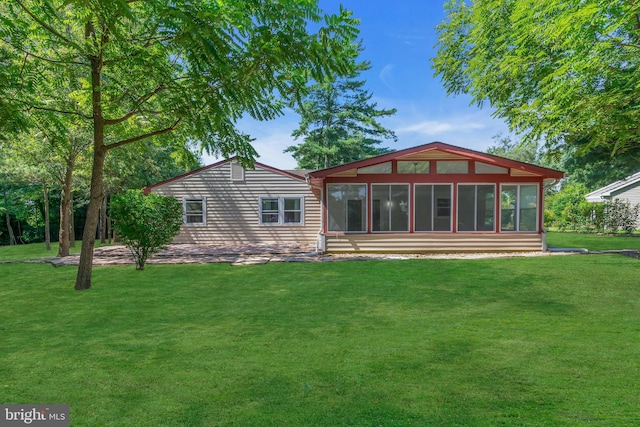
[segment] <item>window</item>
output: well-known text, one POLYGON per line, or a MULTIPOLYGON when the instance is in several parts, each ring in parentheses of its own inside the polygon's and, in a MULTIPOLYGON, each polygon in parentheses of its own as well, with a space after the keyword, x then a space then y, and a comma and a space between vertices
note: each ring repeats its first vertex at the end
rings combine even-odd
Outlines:
POLYGON ((430 161, 397 161, 397 170, 399 174, 430 174, 430 161))
POLYGON ((357 171, 358 174, 390 174, 392 171, 392 162, 386 162, 366 167, 360 168, 357 171))
POLYGON ((302 199, 298 197, 294 198, 288 198, 284 197, 283 200, 284 205, 283 214, 284 224, 298 224, 302 223, 302 199))
POLYGON ((431 185, 415 184, 415 191, 414 215, 415 221, 414 227, 416 231, 451 231, 451 192, 452 186, 448 184, 444 185, 431 185))
POLYGON ((279 215, 279 198, 261 198, 261 224, 277 224, 280 222, 279 215))
POLYGON ((465 161, 436 161, 436 170, 437 174, 467 174, 469 168, 468 161, 464 160, 465 161))
POLYGON ((491 231, 495 230, 494 223, 495 197, 495 189, 494 185, 464 185, 460 184, 458 188, 458 231, 491 231))
POLYGON ((260 198, 260 223, 267 225, 298 225, 303 223, 303 197, 299 196, 290 197, 265 196, 260 198))
POLYGON ((537 231, 538 185, 503 185, 501 191, 501 231, 537 231))
POLYGON ((183 206, 184 224, 189 225, 204 225, 206 218, 206 199, 203 197, 192 197, 188 198, 184 198, 183 202, 183 206))
POLYGON ((476 174, 508 174, 509 170, 506 168, 488 164, 479 162, 475 162, 475 170, 476 174))
POLYGON ((372 187, 372 231, 408 231, 409 217, 409 187, 407 184, 385 185, 374 184, 372 187))
POLYGON ((366 219, 366 184, 327 184, 327 191, 328 231, 341 232, 366 232, 367 228, 366 219))

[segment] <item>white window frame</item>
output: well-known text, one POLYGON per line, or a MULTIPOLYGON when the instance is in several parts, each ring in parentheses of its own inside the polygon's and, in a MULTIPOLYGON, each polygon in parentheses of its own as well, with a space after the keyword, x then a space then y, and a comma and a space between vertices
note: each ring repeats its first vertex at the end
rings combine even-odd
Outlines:
POLYGON ((539 233, 540 211, 540 187, 538 183, 501 183, 500 188, 500 231, 502 233, 539 233), (521 216, 521 186, 528 186, 536 188, 536 209, 535 230, 520 230, 521 216), (501 206, 503 186, 517 187, 516 194, 516 199, 514 225, 514 230, 502 230, 502 206, 501 206))
POLYGON ((498 196, 497 191, 499 186, 494 183, 471 182, 469 183, 458 183, 457 186, 455 205, 456 203, 456 216, 455 227, 456 233, 495 233, 500 224, 497 224, 498 217, 496 209, 496 200, 498 196), (478 216, 478 186, 492 186, 493 188, 494 199, 493 210, 493 228, 490 230, 478 230, 477 218, 478 216), (474 197, 474 230, 459 230, 460 218, 460 186, 475 186, 474 197))
POLYGON ((183 199, 183 224, 187 226, 199 226, 206 225, 206 221, 207 211, 206 207, 207 205, 206 201, 206 197, 202 196, 184 196, 183 199), (195 201, 200 201, 202 208, 202 222, 188 222, 187 218, 188 216, 201 215, 199 214, 188 214, 187 209, 187 203, 195 201))
POLYGON ((266 195, 259 197, 259 224, 265 226, 300 226, 304 225, 304 196, 298 195, 292 195, 278 196, 266 195), (278 222, 263 222, 263 199, 278 199, 278 222), (297 212, 290 210, 285 211, 285 199, 298 199, 300 202, 300 222, 285 222, 285 212, 297 212))
POLYGON ((413 200, 413 217, 414 221, 413 226, 414 233, 444 233, 451 234, 453 231, 453 202, 454 204, 453 195, 453 183, 414 183, 413 200), (415 211, 416 207, 417 188, 421 186, 428 186, 432 188, 431 199, 431 226, 432 230, 416 230, 416 224, 417 212, 415 211), (437 205, 438 198, 436 200, 434 188, 436 186, 449 186, 449 230, 434 230, 435 219, 444 217, 437 214, 439 208, 437 205))
POLYGON ((326 225, 328 233, 361 234, 366 234, 368 231, 370 216, 368 213, 369 205, 370 186, 364 182, 347 183, 341 182, 337 182, 335 183, 328 183, 325 188, 325 199, 327 219, 327 224, 326 225), (331 222, 329 218, 330 214, 329 209, 330 211, 329 200, 330 186, 351 186, 364 187, 364 199, 357 198, 353 199, 345 198, 346 203, 344 211, 342 211, 345 220, 345 224, 348 225, 348 200, 364 200, 364 229, 360 230, 333 230, 329 227, 331 222))
MULTIPOLYGON (((372 228, 371 231, 373 233, 408 233, 410 229, 412 203, 411 196, 411 187, 409 183, 371 183, 369 187, 369 192, 371 200, 370 218, 369 220, 372 228), (374 221, 373 220, 373 186, 381 186, 388 187, 388 194, 387 198, 391 196, 391 186, 406 186, 407 190, 407 228, 404 230, 373 230, 374 221)), ((389 208, 388 217, 389 227, 391 227, 392 212, 389 208)), ((388 199, 387 202, 391 202, 388 199)))

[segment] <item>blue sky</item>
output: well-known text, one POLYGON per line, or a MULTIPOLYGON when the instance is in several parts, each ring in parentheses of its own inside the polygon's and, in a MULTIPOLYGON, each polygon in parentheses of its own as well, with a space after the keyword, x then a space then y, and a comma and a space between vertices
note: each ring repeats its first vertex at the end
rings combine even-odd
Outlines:
MULTIPOLYGON (((326 13, 338 12, 340 3, 360 20, 360 35, 364 48, 361 59, 370 61, 372 68, 361 75, 379 108, 397 108, 397 114, 382 121, 385 126, 395 132, 398 138, 397 142, 390 141, 383 145, 395 149, 402 149, 435 141, 439 141, 481 151, 494 144, 492 137, 499 133, 508 134, 508 127, 503 121, 491 117, 492 110, 486 106, 482 109, 470 105, 470 98, 466 96, 447 96, 438 77, 434 76, 430 60, 435 55, 436 25, 444 20, 444 0, 399 0, 392 2, 385 0, 320 0, 320 6, 326 13)), ((297 163, 290 155, 282 152, 286 147, 297 143, 291 136, 292 131, 298 127, 299 117, 290 110, 286 115, 269 122, 240 121, 238 128, 257 139, 253 144, 260 155, 258 161, 280 169, 294 169, 297 163)), ((204 163, 211 163, 215 159, 205 156, 204 163)))

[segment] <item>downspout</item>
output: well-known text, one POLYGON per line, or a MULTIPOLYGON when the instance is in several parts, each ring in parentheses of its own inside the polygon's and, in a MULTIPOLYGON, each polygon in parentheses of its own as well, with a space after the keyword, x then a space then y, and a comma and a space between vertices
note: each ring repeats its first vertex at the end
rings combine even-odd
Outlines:
POLYGON ((558 184, 561 180, 556 178, 549 184, 543 185, 542 192, 541 221, 542 237, 542 251, 547 252, 548 250, 546 236, 546 230, 544 227, 544 214, 546 198, 545 196, 546 190, 558 184))

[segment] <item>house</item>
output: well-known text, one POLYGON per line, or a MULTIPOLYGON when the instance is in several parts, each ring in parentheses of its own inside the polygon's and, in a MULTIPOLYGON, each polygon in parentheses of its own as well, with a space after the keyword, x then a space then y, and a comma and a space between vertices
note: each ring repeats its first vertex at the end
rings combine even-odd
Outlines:
POLYGON ((612 201, 616 199, 627 200, 632 205, 640 204, 640 172, 596 190, 586 195, 585 197, 587 201, 592 203, 612 201))
POLYGON ((243 244, 263 242, 315 244, 321 225, 320 191, 309 186, 302 171, 284 171, 256 162, 253 170, 244 170, 240 164, 232 160, 225 160, 150 186, 144 189, 145 194, 151 192, 176 197, 183 203, 184 223, 174 242, 179 243, 210 244, 243 244))
POLYGON ((318 250, 333 252, 363 251, 406 252, 493 251, 525 251, 546 249, 543 221, 544 189, 563 177, 562 172, 438 142, 423 145, 326 169, 306 172, 279 170, 257 162, 254 170, 245 170, 232 160, 217 163, 151 186, 144 190, 177 197, 184 203, 185 224, 175 241, 193 243, 316 242, 318 250))

